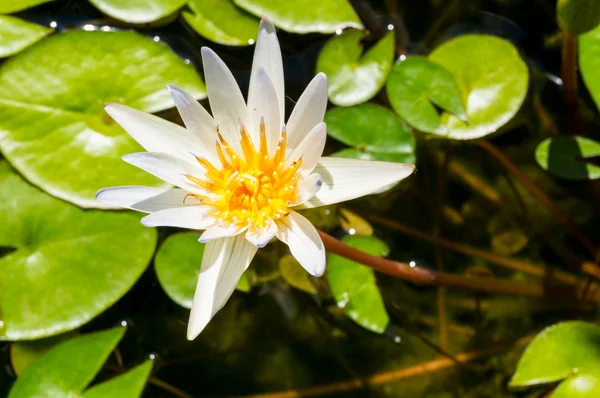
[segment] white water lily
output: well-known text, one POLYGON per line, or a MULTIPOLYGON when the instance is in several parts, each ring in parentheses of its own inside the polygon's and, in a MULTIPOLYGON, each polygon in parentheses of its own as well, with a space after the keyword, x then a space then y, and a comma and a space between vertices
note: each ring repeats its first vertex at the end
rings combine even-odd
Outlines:
POLYGON ((292 254, 311 275, 320 276, 324 273, 326 260, 324 247, 316 228, 295 210, 337 203, 373 193, 410 175, 415 166, 405 164, 322 157, 327 133, 323 119, 327 104, 327 80, 325 74, 319 74, 313 79, 299 99, 288 121, 284 125, 284 80, 281 54, 274 27, 268 19, 262 19, 252 66, 248 98, 246 102, 233 76, 222 60, 210 49, 202 48, 203 64, 212 116, 191 96, 173 85, 168 88, 185 124, 184 128, 149 114, 118 104, 107 104, 105 108, 108 114, 149 152, 124 155, 124 160, 175 186, 169 189, 135 186, 106 188, 98 192, 97 199, 104 203, 150 213, 141 220, 145 226, 170 226, 204 231, 198 241, 206 243, 188 326, 187 339, 194 339, 228 300, 257 251, 275 237, 288 245, 292 254))

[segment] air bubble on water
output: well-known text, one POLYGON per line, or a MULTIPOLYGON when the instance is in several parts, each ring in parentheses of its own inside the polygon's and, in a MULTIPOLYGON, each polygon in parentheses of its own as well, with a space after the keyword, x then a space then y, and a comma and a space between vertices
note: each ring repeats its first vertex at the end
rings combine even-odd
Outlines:
POLYGON ((409 264, 410 267, 413 268, 416 266, 416 262, 414 261, 410 261, 409 264))
POLYGON ((394 25, 392 24, 388 24, 387 29, 390 31, 394 30, 394 25))
POLYGON ((348 232, 350 235, 354 235, 356 234, 356 230, 354 228, 350 228, 348 231, 348 232))
POLYGON ((128 322, 126 320, 122 320, 120 323, 120 324, 122 327, 126 327, 128 326, 128 322))
POLYGON ((56 21, 51 21, 49 24, 50 27, 52 28, 56 28, 58 25, 56 21))
POLYGON ((337 35, 341 35, 342 33, 342 29, 338 28, 338 30, 337 28, 335 32, 336 34, 337 35))

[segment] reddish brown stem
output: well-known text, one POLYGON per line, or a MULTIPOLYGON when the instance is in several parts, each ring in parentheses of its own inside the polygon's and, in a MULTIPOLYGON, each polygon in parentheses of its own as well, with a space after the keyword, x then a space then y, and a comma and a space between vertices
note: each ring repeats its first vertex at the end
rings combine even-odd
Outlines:
POLYGON ((569 123, 570 133, 574 135, 585 135, 585 125, 582 118, 579 107, 577 90, 577 72, 576 68, 577 62, 577 37, 565 32, 564 33, 562 52, 562 67, 563 97, 569 123))

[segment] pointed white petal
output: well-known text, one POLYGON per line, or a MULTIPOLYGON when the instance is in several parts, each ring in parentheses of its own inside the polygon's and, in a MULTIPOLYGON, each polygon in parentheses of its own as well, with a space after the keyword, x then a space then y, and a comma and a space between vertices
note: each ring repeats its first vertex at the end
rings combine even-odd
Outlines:
POLYGON ((138 201, 131 205, 132 209, 144 212, 151 213, 162 210, 180 207, 201 205, 201 202, 195 197, 190 195, 188 191, 178 188, 172 188, 157 195, 138 201))
POLYGON ((291 253, 302 266, 313 276, 322 276, 325 270, 326 257, 323 243, 316 229, 307 219, 295 211, 291 211, 288 215, 281 220, 277 222, 278 227, 277 238, 289 246, 291 253))
POLYGON ((314 169, 321 158, 325 145, 327 134, 326 124, 322 122, 315 126, 296 148, 292 151, 286 159, 286 167, 290 165, 295 161, 302 157, 302 163, 300 169, 302 172, 308 174, 314 169))
POLYGON ((162 152, 191 161, 195 161, 190 152, 203 153, 205 150, 201 143, 195 142, 193 138, 185 128, 158 117, 120 104, 112 103, 107 103, 105 107, 106 112, 130 135, 145 149, 150 152, 162 152))
POLYGON ((264 17, 261 21, 254 54, 249 87, 249 98, 256 94, 253 92, 258 89, 257 75, 260 68, 263 67, 273 85, 276 94, 278 111, 280 119, 278 124, 280 128, 283 123, 285 115, 284 73, 283 69, 282 56, 275 29, 271 21, 264 17))
POLYGON ((275 152, 281 133, 282 124, 280 118, 279 108, 277 102, 277 95, 271 81, 264 68, 260 67, 254 78, 254 88, 250 94, 248 101, 248 107, 251 117, 252 124, 250 128, 255 147, 259 148, 260 130, 260 124, 264 121, 266 129, 266 137, 268 150, 271 155, 275 152))
POLYGON ((287 143, 290 151, 294 149, 317 124, 322 122, 326 111, 328 97, 327 88, 327 76, 323 73, 319 73, 313 79, 300 97, 291 114, 287 124, 287 143))
POLYGON ((131 209, 135 203, 160 194, 171 189, 172 188, 164 188, 141 186, 120 186, 116 187, 103 188, 96 193, 96 199, 100 202, 118 207, 129 208, 131 209))
POLYGON ((248 123, 249 118, 246 104, 235 78, 225 64, 214 51, 204 46, 201 51, 206 82, 212 114, 218 125, 223 136, 234 148, 239 149, 240 134, 239 129, 240 120, 245 123, 248 123))
POLYGON ((171 184, 192 192, 204 195, 210 194, 205 189, 189 181, 185 176, 187 174, 200 178, 206 174, 201 167, 171 155, 165 153, 155 152, 142 152, 124 155, 122 158, 124 161, 142 169, 151 174, 171 184))
POLYGON ((297 201, 291 204, 291 206, 296 206, 301 204, 314 197, 321 188, 323 184, 322 177, 318 173, 314 173, 301 179, 298 183, 298 189, 300 193, 299 197, 297 201))
POLYGON ((198 101, 185 91, 174 85, 166 85, 189 133, 202 145, 203 149, 202 153, 195 153, 195 155, 208 158, 211 161, 216 160, 217 158, 215 147, 215 143, 217 139, 217 132, 216 134, 217 123, 198 101))
POLYGON ((266 228, 262 230, 258 231, 253 230, 249 228, 245 236, 247 240, 258 248, 262 248, 268 244, 271 239, 275 237, 278 228, 275 222, 270 222, 266 228))
POLYGON ((302 204, 299 208, 309 208, 336 203, 353 199, 376 192, 409 176, 414 171, 415 166, 411 164, 361 160, 340 158, 322 157, 314 171, 323 177, 323 186, 313 198, 302 204))
POLYGON ((157 227, 161 226, 182 228, 199 230, 208 228, 215 224, 215 220, 207 214, 211 207, 199 205, 200 206, 190 206, 166 209, 155 212, 148 215, 141 219, 142 224, 149 227, 157 227))
POLYGON ((249 243, 242 234, 235 237, 225 238, 209 242, 205 246, 199 275, 188 325, 187 335, 188 341, 196 338, 212 318, 225 304, 233 292, 242 274, 248 267, 257 250, 256 246, 249 243))
POLYGON ((224 227, 216 225, 207 229, 199 238, 199 242, 204 243, 217 239, 235 236, 239 234, 245 230, 245 228, 241 228, 236 226, 230 226, 224 227))

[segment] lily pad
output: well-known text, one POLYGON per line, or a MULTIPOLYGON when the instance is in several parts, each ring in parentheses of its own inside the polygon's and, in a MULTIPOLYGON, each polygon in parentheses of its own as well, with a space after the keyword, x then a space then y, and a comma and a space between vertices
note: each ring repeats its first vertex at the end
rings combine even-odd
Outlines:
MULTIPOLYGON (((169 297, 178 304, 185 308, 191 308, 196 287, 205 245, 198 242, 199 233, 183 232, 170 235, 161 246, 156 254, 155 263, 155 267, 158 279, 161 285, 169 297)), ((246 292, 250 290, 250 285, 245 272, 237 285, 238 290, 246 292)))
POLYGON ((465 109, 462 100, 462 95, 452 74, 438 64, 432 62, 425 58, 417 57, 412 57, 398 63, 393 67, 386 85, 386 91, 392 107, 399 115, 411 125, 420 131, 441 134, 447 134, 447 128, 441 121, 440 116, 435 106, 454 115, 460 119, 466 121, 465 109))
POLYGON ((292 255, 284 255, 279 262, 279 266, 282 277, 289 285, 306 292, 310 294, 316 294, 317 290, 311 281, 309 275, 292 255))
POLYGON ((316 32, 328 34, 340 29, 351 28, 362 29, 363 26, 348 0, 306 0, 284 1, 262 0, 233 0, 238 6, 260 18, 267 16, 273 23, 277 27, 289 32, 298 33, 307 33, 316 32))
POLYGON ((335 108, 327 112, 324 119, 330 136, 354 148, 354 149, 335 154, 340 157, 351 157, 393 161, 408 163, 415 163, 415 142, 413 134, 408 126, 396 115, 391 111, 381 106, 369 103, 347 108, 335 108), (367 153, 366 157, 361 156, 362 153, 367 153))
POLYGON ((51 350, 58 344, 75 336, 77 332, 70 332, 43 339, 28 341, 24 341, 12 343, 10 347, 10 353, 11 363, 13 370, 17 376, 21 375, 27 367, 51 350))
POLYGON ((600 111, 600 25, 595 29, 579 37, 579 64, 582 76, 585 84, 596 104, 596 105, 600 111))
POLYGON ((52 195, 86 208, 108 207, 95 200, 95 193, 104 186, 139 185, 164 186, 163 182, 145 172, 122 161, 121 156, 128 153, 142 151, 141 147, 104 112, 104 102, 119 102, 151 113, 174 106, 166 87, 167 83, 178 85, 198 98, 206 97, 205 86, 193 66, 188 65, 163 45, 131 31, 103 32, 72 31, 51 36, 5 62, 0 68, 0 150, 16 169, 30 181, 52 195))
POLYGON ((112 213, 97 211, 85 211, 50 196, 29 185, 10 169, 6 162, 0 162, 0 230, 0 246, 16 249, 0 259, 0 267, 3 276, 0 280, 0 310, 3 326, 0 330, 0 340, 12 340, 31 339, 54 335, 73 329, 87 322, 114 303, 135 283, 150 261, 156 244, 156 231, 142 226, 136 213, 112 213))
POLYGON ((529 77, 527 66, 521 58, 516 48, 509 42, 494 36, 482 35, 464 35, 446 42, 432 52, 428 59, 439 64, 453 74, 462 93, 468 122, 446 112, 442 114, 442 122, 448 130, 442 135, 448 138, 462 140, 481 138, 496 131, 510 120, 519 110, 527 94, 529 77))
POLYGON ((20 11, 45 3, 49 2, 54 0, 9 0, 0 2, 0 13, 5 14, 14 13, 20 11))
POLYGON ((576 376, 594 374, 600 369, 600 327, 594 324, 578 321, 570 321, 548 327, 536 336, 526 349, 518 364, 517 369, 509 385, 511 387, 523 387, 556 382, 576 374, 576 376))
POLYGON ((594 375, 574 375, 560 384, 551 395, 551 398, 579 398, 600 397, 600 370, 594 375))
POLYGON ((58 345, 25 369, 23 373, 16 381, 9 394, 9 398, 26 397, 62 397, 81 396, 85 398, 115 396, 126 398, 136 398, 140 396, 152 366, 152 361, 148 361, 127 373, 95 386, 82 392, 93 379, 123 336, 126 328, 116 328, 100 332, 79 336, 58 345))
POLYGON ((393 32, 389 32, 376 44, 363 55, 363 46, 360 41, 366 36, 362 31, 350 30, 340 35, 333 37, 326 43, 318 57, 316 66, 317 72, 324 72, 329 78, 328 91, 329 98, 332 103, 339 106, 351 106, 365 102, 374 97, 384 85, 392 67, 394 55, 395 37, 393 32))
POLYGON ((557 7, 557 17, 558 23, 562 30, 573 35, 580 35, 593 29, 600 24, 600 3, 596 0, 558 0, 557 7))
POLYGON ((600 156, 600 143, 584 137, 572 136, 574 137, 561 137, 549 138, 541 142, 536 149, 535 155, 537 163, 545 170, 559 177, 574 180, 587 180, 600 178, 600 167, 592 163, 584 162, 583 159, 600 156))
POLYGON ((186 0, 129 0, 125 1, 121 0, 90 0, 91 3, 104 13, 113 18, 127 22, 137 24, 149 23, 166 17, 174 13, 186 3, 186 0))
POLYGON ((372 226, 365 219, 350 211, 342 208, 340 211, 340 225, 343 230, 352 235, 372 236, 374 231, 372 226))
POLYGON ((185 20, 196 32, 209 40, 221 44, 233 46, 246 46, 254 43, 259 29, 259 21, 253 16, 249 14, 235 5, 232 0, 189 0, 188 5, 192 12, 183 11, 183 16, 185 20), (225 25, 223 21, 229 21, 225 25))
POLYGON ((53 31, 53 29, 25 21, 19 18, 4 15, 0 15, 0 58, 11 56, 19 52, 38 41, 53 31))
MULTIPOLYGON (((372 269, 337 255, 331 254, 328 259, 328 277, 331 289, 338 306, 344 309, 347 316, 366 329, 380 334, 384 332, 389 322, 389 318, 376 283, 375 275, 372 269)), ((350 246, 376 256, 385 256, 389 253, 389 249, 385 243, 377 238, 370 236, 348 235, 341 240, 350 246)))

